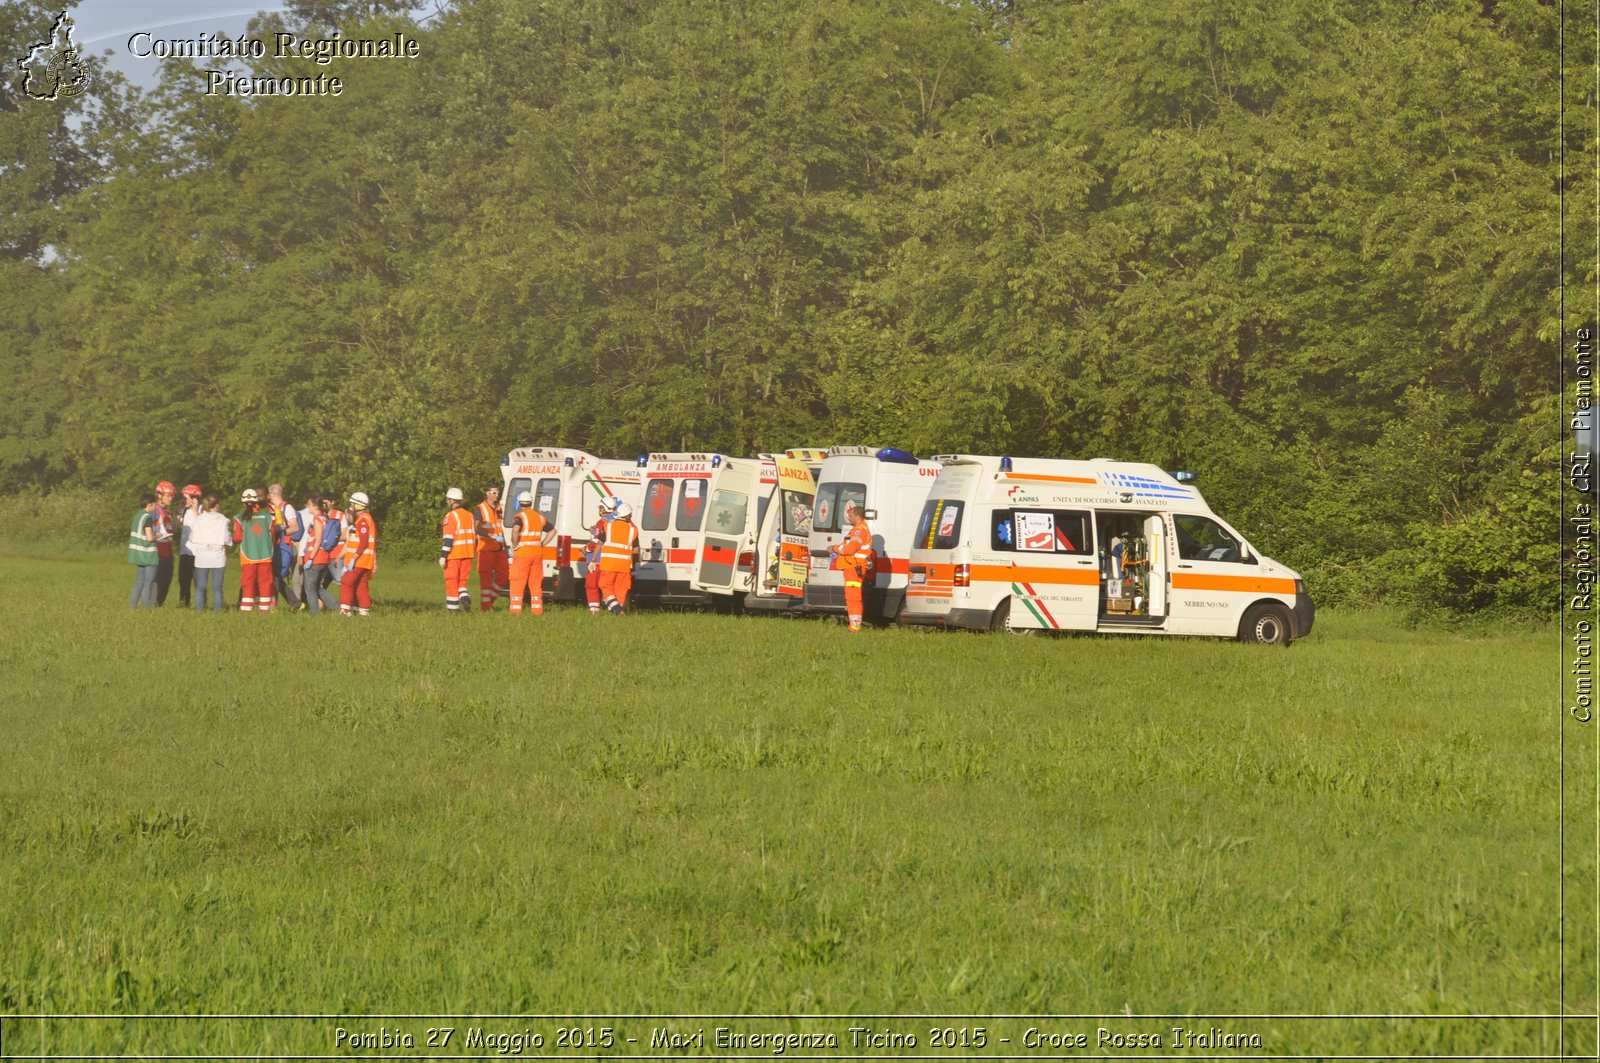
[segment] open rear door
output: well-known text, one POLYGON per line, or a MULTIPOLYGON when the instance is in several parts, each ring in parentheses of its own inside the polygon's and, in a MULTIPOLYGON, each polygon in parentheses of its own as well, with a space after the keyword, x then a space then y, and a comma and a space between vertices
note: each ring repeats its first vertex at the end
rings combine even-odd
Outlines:
POLYGON ((691 584, 693 589, 716 594, 744 593, 750 589, 761 462, 747 459, 726 459, 713 471, 708 488, 709 496, 697 566, 691 584), (746 555, 746 565, 740 566, 740 555, 746 555))
POLYGON ((811 465, 804 461, 785 457, 777 459, 779 489, 773 516, 777 521, 776 588, 778 595, 802 600, 810 567, 809 542, 815 490, 815 481, 811 465))

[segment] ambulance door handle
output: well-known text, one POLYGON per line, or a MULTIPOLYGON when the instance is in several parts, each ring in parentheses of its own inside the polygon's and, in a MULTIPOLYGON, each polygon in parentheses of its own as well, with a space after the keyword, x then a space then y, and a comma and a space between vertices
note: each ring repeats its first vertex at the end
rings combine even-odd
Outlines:
POLYGON ((1184 569, 1191 569, 1194 567, 1190 564, 1185 563, 1181 563, 1176 567, 1184 569))
POLYGON ((671 548, 676 549, 679 547, 679 537, 674 536, 671 541, 671 548))

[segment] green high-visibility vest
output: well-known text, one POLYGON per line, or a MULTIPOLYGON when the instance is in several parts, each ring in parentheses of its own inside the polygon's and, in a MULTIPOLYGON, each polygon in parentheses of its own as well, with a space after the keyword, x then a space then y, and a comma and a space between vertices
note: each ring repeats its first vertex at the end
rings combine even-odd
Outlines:
POLYGON ((146 538, 145 531, 153 525, 153 516, 141 509, 134 517, 130 528, 128 561, 137 566, 154 566, 159 562, 156 544, 146 538))

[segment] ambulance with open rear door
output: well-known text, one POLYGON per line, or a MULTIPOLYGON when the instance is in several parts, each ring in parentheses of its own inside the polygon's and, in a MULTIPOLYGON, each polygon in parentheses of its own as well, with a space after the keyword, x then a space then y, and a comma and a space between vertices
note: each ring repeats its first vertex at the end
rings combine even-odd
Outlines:
POLYGON ((517 495, 524 490, 532 494, 534 507, 548 522, 547 538, 554 548, 547 552, 544 583, 547 598, 559 601, 578 601, 584 599, 584 582, 587 572, 582 553, 598 515, 599 500, 610 495, 637 509, 642 497, 640 470, 637 461, 600 458, 578 449, 548 447, 526 447, 513 450, 502 458, 502 502, 506 527, 511 527, 518 508, 517 495))
POLYGON ((1282 646, 1311 632, 1315 607, 1299 574, 1260 553, 1214 512, 1191 483, 1148 463, 946 455, 917 522, 909 558, 909 584, 901 622, 996 630, 1060 630, 1217 636, 1282 646))
POLYGON ((842 614, 845 610, 843 575, 831 557, 850 529, 844 510, 851 501, 861 503, 873 535, 874 564, 863 587, 865 619, 894 621, 905 599, 909 567, 908 549, 928 492, 943 469, 938 461, 922 460, 895 448, 874 449, 862 446, 830 446, 818 472, 811 531, 808 540, 811 565, 803 594, 806 611, 842 614))

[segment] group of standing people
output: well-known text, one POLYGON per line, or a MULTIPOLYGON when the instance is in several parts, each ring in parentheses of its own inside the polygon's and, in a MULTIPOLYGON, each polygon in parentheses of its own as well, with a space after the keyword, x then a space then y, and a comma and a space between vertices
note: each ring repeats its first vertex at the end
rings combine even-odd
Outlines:
MULTIPOLYGON (((509 595, 511 615, 541 615, 544 609, 543 586, 545 560, 554 558, 554 526, 535 507, 531 491, 518 493, 513 521, 506 523, 500 501, 499 485, 485 487, 482 499, 471 511, 466 507, 464 491, 456 487, 446 489, 446 510, 441 527, 441 546, 438 561, 443 574, 446 611, 454 613, 471 612, 468 580, 475 562, 478 574, 480 611, 489 612, 500 597, 509 595)), ((599 516, 584 551, 587 596, 591 613, 599 613, 602 607, 615 615, 623 615, 639 553, 639 538, 630 507, 611 496, 600 501, 599 516)))
MULTIPOLYGON (((342 615, 370 615, 370 581, 376 569, 377 529, 366 493, 352 492, 342 511, 331 494, 312 492, 298 508, 286 500, 281 485, 243 491, 240 510, 230 518, 219 512, 220 497, 192 484, 183 488, 181 508, 173 506, 177 491, 164 480, 142 498, 129 530, 128 558, 136 573, 129 606, 153 608, 165 604, 176 567, 181 605, 204 612, 208 596, 214 612, 224 609, 222 586, 228 548, 237 548, 240 560, 239 611, 268 613, 279 606, 316 613, 335 609, 342 615)), ((530 491, 519 494, 515 516, 508 526, 499 503, 500 486, 490 485, 474 510, 467 510, 461 489, 447 489, 439 561, 444 576, 446 609, 451 612, 470 611, 468 580, 475 563, 478 571, 480 610, 489 612, 500 597, 509 596, 512 615, 543 614, 544 562, 553 555, 554 526, 534 507, 530 491)), ((624 614, 641 545, 630 507, 614 497, 605 497, 583 553, 586 564, 586 595, 591 613, 624 614)))
POLYGON ((230 518, 219 513, 220 497, 193 484, 184 487, 182 507, 174 509, 175 488, 166 480, 144 495, 129 527, 129 559, 136 572, 130 608, 164 606, 176 567, 181 604, 203 612, 209 596, 213 611, 223 610, 222 581, 228 547, 237 547, 240 557, 239 612, 272 612, 281 598, 287 608, 315 613, 335 609, 343 615, 370 615, 370 581, 376 567, 377 528, 370 512, 370 499, 362 492, 353 492, 341 511, 330 494, 310 492, 299 509, 286 500, 281 485, 273 484, 264 493, 252 487, 241 494, 241 510, 230 518))

